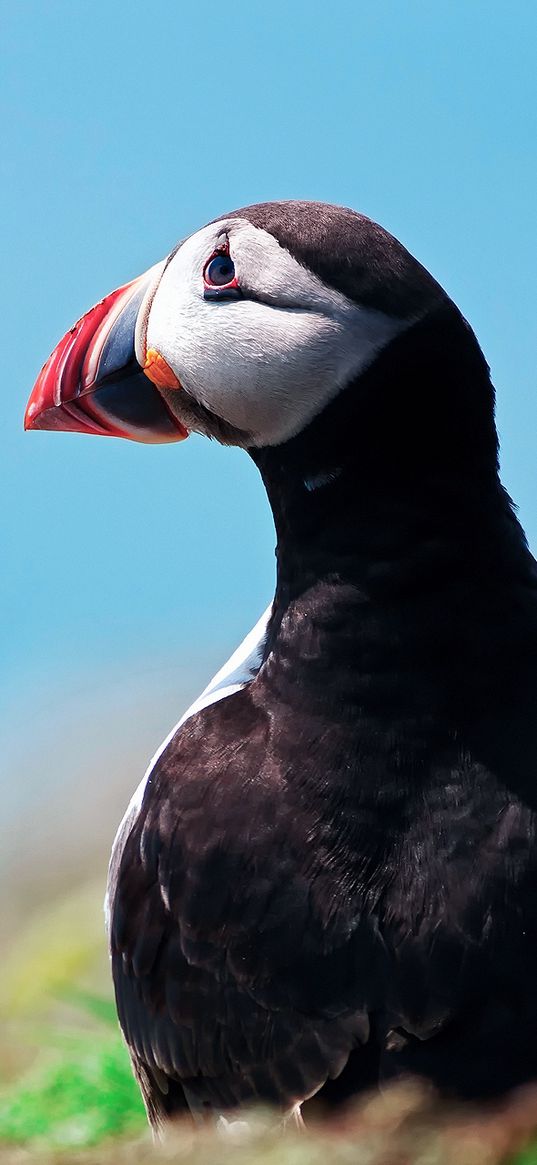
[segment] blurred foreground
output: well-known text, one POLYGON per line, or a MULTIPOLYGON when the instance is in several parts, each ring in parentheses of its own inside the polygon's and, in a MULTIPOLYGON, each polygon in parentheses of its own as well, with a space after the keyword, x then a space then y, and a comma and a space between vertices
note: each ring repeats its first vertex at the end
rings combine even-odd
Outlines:
POLYGON ((335 1122, 311 1120, 305 1132, 275 1128, 273 1114, 248 1113, 248 1130, 238 1128, 225 1136, 214 1130, 194 1131, 189 1123, 178 1127, 163 1145, 154 1147, 115 1017, 102 926, 102 881, 98 878, 59 899, 27 923, 11 946, 0 970, 0 1005, 3 1011, 0 1044, 0 1165, 56 1162, 95 1165, 181 1161, 196 1165, 324 1165, 328 1158, 333 1165, 521 1165, 537 1165, 537 1085, 513 1094, 505 1103, 483 1110, 440 1105, 430 1091, 411 1081, 348 1110, 335 1122))

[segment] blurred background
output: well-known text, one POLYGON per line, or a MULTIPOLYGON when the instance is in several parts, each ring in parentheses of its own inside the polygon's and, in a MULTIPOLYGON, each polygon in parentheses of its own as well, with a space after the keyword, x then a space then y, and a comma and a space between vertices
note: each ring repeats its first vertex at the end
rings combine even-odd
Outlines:
MULTIPOLYGON (((0 0, 1 85, 0 221, 3 240, 0 500, 3 564, 0 579, 1 944, 0 1003, 8 1033, 0 1043, 0 1081, 9 1099, 0 1108, 0 1137, 82 1144, 105 1133, 85 1130, 75 1107, 52 1133, 39 1109, 39 1089, 62 1088, 59 1060, 80 1063, 80 1046, 112 1045, 110 1015, 98 1007, 110 997, 101 911, 109 849, 118 821, 153 752, 181 713, 258 617, 271 596, 274 576, 273 526, 262 488, 246 455, 193 437, 185 444, 155 447, 67 434, 22 433, 23 409, 39 368, 67 327, 97 299, 162 258, 179 239, 222 212, 259 200, 299 197, 348 204, 384 224, 435 274, 471 321, 492 368, 497 391, 504 481, 517 502, 531 544, 537 547, 536 450, 537 92, 537 8, 532 1, 335 0, 331 3, 235 0, 233 4, 127 0, 0 0), (16 1110, 12 1081, 28 1080, 37 1109, 16 1110)), ((109 1053, 131 1099, 133 1121, 141 1120, 139 1103, 113 1051, 109 1053)))

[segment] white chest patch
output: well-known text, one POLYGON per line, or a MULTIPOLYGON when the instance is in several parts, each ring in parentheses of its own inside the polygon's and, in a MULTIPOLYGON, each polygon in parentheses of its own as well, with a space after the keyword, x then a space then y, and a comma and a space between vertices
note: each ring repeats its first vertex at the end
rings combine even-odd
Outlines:
POLYGON ((168 745, 188 719, 204 708, 231 695, 242 688, 254 678, 260 667, 268 623, 272 609, 271 603, 258 621, 229 659, 219 670, 199 696, 188 708, 152 757, 142 781, 129 805, 129 810, 134 803, 139 807, 143 798, 143 792, 153 769, 168 745))
POLYGON ((165 750, 186 722, 198 712, 212 704, 224 699, 240 690, 255 678, 260 668, 272 606, 272 602, 255 625, 229 659, 219 670, 199 696, 190 706, 171 730, 150 761, 143 777, 131 799, 117 831, 112 848, 107 891, 104 904, 106 924, 108 929, 110 913, 110 900, 113 895, 114 888, 113 884, 122 847, 139 813, 147 785, 155 766, 165 750))

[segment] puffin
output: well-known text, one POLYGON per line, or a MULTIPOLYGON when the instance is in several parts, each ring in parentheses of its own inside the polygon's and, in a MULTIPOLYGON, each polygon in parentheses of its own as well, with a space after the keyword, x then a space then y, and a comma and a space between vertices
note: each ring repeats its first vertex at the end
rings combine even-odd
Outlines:
POLYGON ((246 451, 260 471, 275 521, 277 576, 274 600, 251 633, 171 732, 151 763, 119 826, 110 861, 106 914, 118 1015, 150 1121, 156 1130, 188 1112, 197 1121, 230 1121, 252 1102, 273 1106, 283 1119, 307 1113, 310 1101, 327 1111, 409 1074, 426 1081, 442 1096, 488 1101, 537 1076, 537 570, 513 505, 500 480, 490 367, 470 326, 442 287, 393 235, 354 210, 317 202, 280 200, 233 210, 182 240, 161 263, 104 298, 71 328, 43 367, 27 406, 25 427, 116 436, 142 442, 181 442, 192 432, 246 451))

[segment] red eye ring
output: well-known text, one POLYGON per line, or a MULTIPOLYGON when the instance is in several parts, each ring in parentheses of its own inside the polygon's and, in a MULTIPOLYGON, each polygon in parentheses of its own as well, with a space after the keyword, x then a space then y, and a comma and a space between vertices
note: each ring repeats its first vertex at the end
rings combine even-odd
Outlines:
POLYGON ((230 254, 228 243, 215 250, 206 263, 203 270, 204 292, 206 298, 214 298, 231 293, 234 295, 239 293, 239 286, 235 271, 235 266, 230 254))

